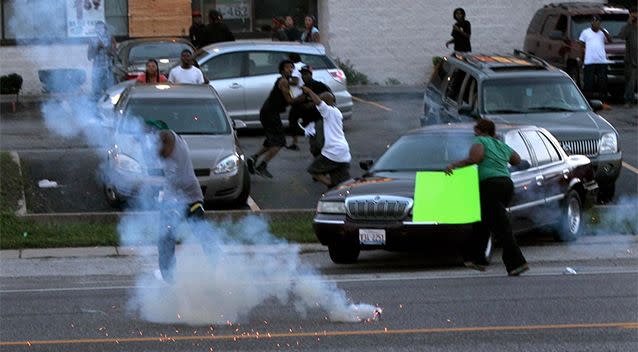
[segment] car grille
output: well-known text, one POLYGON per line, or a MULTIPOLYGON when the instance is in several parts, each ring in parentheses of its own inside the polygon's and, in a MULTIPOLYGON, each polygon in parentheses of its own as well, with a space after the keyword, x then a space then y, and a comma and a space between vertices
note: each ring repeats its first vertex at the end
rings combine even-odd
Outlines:
POLYGON ((210 174, 210 169, 206 168, 204 169, 194 169, 194 172, 196 177, 209 176, 210 174))
POLYGON ((575 154, 588 156, 594 156, 598 154, 599 139, 591 139, 589 140, 559 141, 562 147, 568 155, 573 155, 575 154))
POLYGON ((345 202, 347 214, 350 218, 358 220, 401 220, 406 216, 412 207, 414 201, 410 198, 393 196, 375 195, 369 196, 360 196, 348 197, 345 202))
POLYGON ((607 58, 609 62, 608 69, 608 74, 613 75, 620 76, 624 75, 624 55, 608 55, 607 58))

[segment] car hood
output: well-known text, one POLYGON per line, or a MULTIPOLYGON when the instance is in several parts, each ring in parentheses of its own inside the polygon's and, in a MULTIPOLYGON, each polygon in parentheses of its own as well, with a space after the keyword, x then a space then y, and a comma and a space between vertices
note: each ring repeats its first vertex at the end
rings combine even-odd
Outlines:
POLYGON ((604 132, 615 132, 614 128, 605 119, 593 112, 589 111, 580 111, 578 112, 555 112, 520 114, 513 114, 491 115, 488 118, 498 123, 525 125, 534 125, 545 128, 559 140, 573 140, 596 139, 600 138, 604 132))
MULTIPOLYGON (((228 156, 238 152, 235 146, 234 138, 232 134, 226 135, 182 135, 189 147, 192 162, 195 169, 212 169, 215 165, 228 156)), ((141 137, 129 135, 116 135, 118 153, 126 154, 131 157, 148 169, 155 168, 161 168, 161 162, 154 147, 153 137, 141 137)))
POLYGON ((413 198, 415 183, 415 172, 401 172, 397 173, 383 172, 366 177, 359 178, 344 182, 337 187, 325 193, 321 200, 328 201, 344 200, 345 198, 350 196, 373 195, 389 195, 413 198))

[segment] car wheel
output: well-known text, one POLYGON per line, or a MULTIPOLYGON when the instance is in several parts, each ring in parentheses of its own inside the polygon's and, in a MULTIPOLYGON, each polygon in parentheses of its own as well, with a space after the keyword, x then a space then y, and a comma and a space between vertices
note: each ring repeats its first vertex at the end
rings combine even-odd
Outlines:
POLYGON ((242 183, 242 190, 239 196, 231 202, 231 205, 235 207, 241 207, 245 205, 250 194, 251 188, 250 178, 247 165, 244 170, 243 178, 242 183))
POLYGON ((582 202, 580 196, 576 191, 572 190, 568 194, 565 201, 562 219, 558 230, 556 234, 556 239, 563 242, 576 240, 581 235, 583 228, 583 222, 584 220, 582 202))
POLYGON ((360 252, 360 248, 358 246, 341 244, 337 243, 333 243, 328 245, 329 253, 331 259, 334 263, 339 264, 347 264, 356 263, 360 252))
POLYGON ((103 185, 103 189, 107 203, 112 207, 117 209, 121 208, 124 202, 118 195, 116 190, 114 186, 107 185, 103 185))
POLYGON ((614 198, 615 194, 615 183, 611 183, 607 184, 603 184, 599 185, 598 196, 598 202, 607 203, 611 201, 614 198))

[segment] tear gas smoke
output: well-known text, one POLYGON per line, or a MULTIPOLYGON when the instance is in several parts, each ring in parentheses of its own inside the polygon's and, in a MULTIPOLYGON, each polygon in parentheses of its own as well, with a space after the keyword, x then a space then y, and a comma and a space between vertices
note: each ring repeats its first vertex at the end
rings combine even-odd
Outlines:
MULTIPOLYGON (((355 322, 378 318, 382 312, 379 308, 365 304, 353 305, 335 283, 325 280, 310 266, 301 262, 299 247, 276 238, 269 233, 267 221, 250 215, 237 223, 216 224, 208 221, 182 221, 177 230, 178 238, 184 245, 178 248, 174 284, 168 285, 158 281, 149 273, 140 274, 129 304, 130 311, 139 313, 143 319, 160 323, 178 322, 195 325, 236 321, 243 318, 254 308, 273 298, 283 304, 290 304, 303 316, 313 309, 324 309, 332 321, 355 322), (229 248, 240 248, 231 252, 229 248)), ((42 104, 42 112, 47 128, 58 135, 67 138, 80 138, 103 157, 109 149, 126 150, 128 156, 139 155, 138 163, 161 165, 156 136, 145 130, 141 122, 128 127, 125 134, 113 133, 102 124, 98 116, 95 100, 87 95, 77 93, 49 100, 42 104)), ((139 213, 133 211, 155 209, 166 205, 159 203, 155 193, 148 191, 140 194, 118 226, 121 245, 137 245, 143 243, 155 243, 162 226, 162 213, 154 212, 139 213)), ((12 26, 17 25, 15 19, 32 18, 32 14, 25 14, 27 6, 16 6, 11 8, 15 15, 12 26)), ((78 92, 77 87, 67 87, 73 83, 59 79, 51 83, 64 92, 78 92)), ((61 5, 56 1, 39 1, 39 9, 46 14, 48 7, 61 5)), ((98 171, 104 179, 114 179, 118 176, 108 174, 109 168, 102 164, 98 171)), ((179 199, 179 193, 172 189, 172 204, 187 204, 179 199)), ((41 21, 37 27, 38 33, 46 33, 48 21, 41 21)), ((44 44, 40 59, 45 59, 53 55, 44 44)), ((33 66, 37 68, 46 66, 34 61, 33 66)))

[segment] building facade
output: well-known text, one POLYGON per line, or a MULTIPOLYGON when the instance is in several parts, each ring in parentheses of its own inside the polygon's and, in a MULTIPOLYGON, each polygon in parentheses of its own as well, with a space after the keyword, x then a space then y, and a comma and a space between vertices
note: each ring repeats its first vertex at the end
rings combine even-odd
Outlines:
POLYGON ((1 13, 0 74, 18 73, 24 77, 23 95, 40 95, 41 89, 38 74, 39 69, 74 68, 85 70, 87 77, 84 88, 89 89, 91 66, 86 57, 87 39, 96 20, 104 20, 117 39, 160 36, 187 36, 193 11, 206 15, 210 9, 218 9, 237 38, 270 38, 270 26, 274 17, 292 15, 301 28, 305 14, 313 14, 317 16, 322 42, 332 57, 351 63, 356 70, 368 76, 371 83, 386 84, 424 84, 432 69, 432 57, 444 55, 452 51, 444 46, 449 38, 453 22, 452 13, 454 8, 463 6, 472 25, 472 51, 485 53, 508 52, 515 48, 521 48, 527 27, 536 10, 551 1, 543 0, 459 0, 455 3, 444 0, 205 0, 2 0, 1 13))

